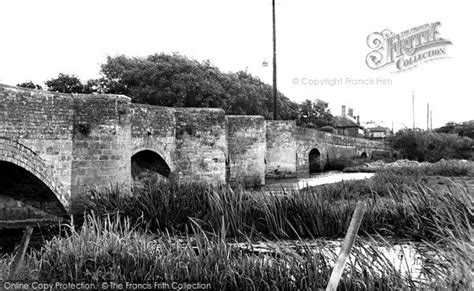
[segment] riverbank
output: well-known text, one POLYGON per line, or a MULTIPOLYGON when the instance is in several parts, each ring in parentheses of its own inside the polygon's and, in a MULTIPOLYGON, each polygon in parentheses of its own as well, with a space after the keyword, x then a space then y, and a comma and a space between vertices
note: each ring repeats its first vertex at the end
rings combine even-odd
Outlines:
POLYGON ((343 172, 348 173, 364 172, 373 173, 384 170, 399 171, 409 171, 416 172, 432 176, 432 175, 451 176, 457 176, 474 175, 474 161, 462 160, 445 160, 443 159, 434 163, 424 162, 420 162, 409 160, 399 160, 387 163, 381 160, 363 164, 356 166, 344 168, 343 172))

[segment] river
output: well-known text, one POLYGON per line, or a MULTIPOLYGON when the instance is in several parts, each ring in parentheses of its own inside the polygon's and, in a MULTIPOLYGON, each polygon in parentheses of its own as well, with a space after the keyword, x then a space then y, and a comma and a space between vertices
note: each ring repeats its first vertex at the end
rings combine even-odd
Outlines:
MULTIPOLYGON (((362 257, 365 263, 373 263, 373 271, 380 273, 389 269, 397 270, 403 276, 410 276, 417 279, 423 279, 422 271, 423 261, 427 254, 420 252, 421 248, 416 243, 404 241, 385 243, 363 240, 362 242, 356 243, 352 249, 347 265, 347 267, 356 262, 356 255, 362 257)), ((342 239, 331 240, 321 239, 315 239, 311 240, 301 240, 297 241, 291 240, 270 241, 249 243, 233 243, 231 245, 237 248, 251 251, 253 253, 270 255, 290 251, 300 253, 310 250, 313 252, 322 254, 327 261, 328 265, 333 267, 339 253, 342 239)), ((355 268, 360 270, 361 266, 356 264, 355 268)))
POLYGON ((370 178, 374 176, 374 173, 365 173, 361 172, 353 173, 346 173, 339 171, 329 171, 327 172, 317 173, 311 174, 305 177, 295 178, 271 179, 266 179, 266 184, 263 188, 264 191, 283 191, 281 190, 289 191, 293 190, 302 189, 308 187, 334 183, 351 180, 361 180, 370 178))

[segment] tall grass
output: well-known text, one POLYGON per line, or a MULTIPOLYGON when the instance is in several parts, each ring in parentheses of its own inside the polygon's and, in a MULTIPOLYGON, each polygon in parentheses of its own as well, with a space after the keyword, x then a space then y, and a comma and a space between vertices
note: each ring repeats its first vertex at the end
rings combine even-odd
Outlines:
MULTIPOLYGON (((303 247, 298 252, 275 244, 270 245, 271 251, 266 253, 255 253, 228 243, 223 239, 226 235, 223 228, 220 233, 207 233, 195 223, 187 235, 179 238, 168 235, 152 236, 134 227, 128 219, 108 216, 101 218, 89 215, 79 232, 72 226, 68 235, 62 238, 58 237, 47 243, 41 251, 34 251, 29 255, 25 268, 31 276, 30 280, 70 282, 85 282, 98 284, 102 282, 174 282, 192 282, 208 283, 216 290, 312 290, 325 287, 329 277, 336 254, 332 250, 310 247, 302 242, 303 247)), ((459 264, 453 261, 447 261, 445 266, 422 271, 423 279, 413 278, 409 275, 401 273, 379 249, 369 241, 362 241, 355 249, 353 257, 343 276, 340 286, 340 290, 367 289, 390 290, 396 288, 410 287, 424 288, 469 286, 469 277, 451 275, 452 271, 459 273, 459 264), (439 274, 447 269, 450 269, 449 273, 439 274)), ((434 257, 430 260, 440 263, 437 259, 443 251, 435 250, 434 257)), ((378 245, 390 246, 390 244, 378 241, 378 245)))
POLYGON ((253 255, 231 246, 223 241, 220 235, 209 235, 198 227, 193 227, 191 234, 181 239, 168 235, 153 237, 142 232, 131 225, 128 219, 119 219, 108 216, 102 219, 88 215, 81 230, 77 231, 73 228, 66 238, 56 238, 49 242, 41 251, 33 252, 28 260, 28 268, 36 271, 35 275, 37 279, 42 280, 69 282, 151 282, 155 281, 170 282, 191 282, 210 283, 213 289, 268 289, 277 287, 297 289, 299 285, 321 287, 329 271, 327 268, 321 269, 322 259, 297 256, 279 251, 278 257, 253 255))
POLYGON ((94 210, 100 217, 112 213, 118 213, 147 230, 157 233, 161 231, 184 232, 190 227, 190 218, 196 219, 204 230, 213 232, 225 229, 228 237, 250 236, 263 236, 269 238, 287 238, 342 237, 347 228, 357 200, 366 198, 369 205, 368 210, 362 222, 361 229, 362 233, 387 235, 418 241, 424 239, 436 242, 443 236, 452 233, 461 238, 471 231, 471 226, 474 219, 472 211, 472 193, 468 192, 468 186, 454 183, 449 187, 433 188, 425 184, 411 181, 411 185, 383 183, 392 176, 381 175, 376 183, 368 181, 344 182, 329 186, 312 188, 307 190, 290 192, 283 195, 246 190, 241 188, 233 189, 227 186, 213 187, 201 184, 160 184, 152 183, 130 195, 121 194, 116 188, 106 192, 91 191, 87 196, 81 198, 82 207, 89 211, 94 210))
POLYGON ((314 290, 326 286, 336 256, 335 249, 309 246, 302 238, 327 237, 342 237, 345 233, 357 201, 364 198, 369 204, 361 226, 360 235, 340 284, 340 290, 366 289, 435 288, 468 289, 472 284, 473 248, 472 235, 472 195, 467 184, 452 183, 447 187, 432 187, 425 183, 390 173, 383 173, 373 180, 345 182, 287 193, 283 195, 200 184, 151 183, 136 189, 132 195, 120 192, 118 188, 112 188, 107 191, 93 191, 77 200, 87 214, 81 227, 69 226, 66 236, 52 238, 41 250, 31 250, 22 272, 24 280, 75 282, 171 282, 210 283, 213 289, 236 290, 314 290), (390 248, 394 245, 384 238, 390 237, 419 241, 416 247, 422 257, 420 277, 401 272, 387 257, 382 247, 390 248), (254 238, 273 240, 268 252, 255 251, 250 243, 254 238), (281 239, 296 238, 302 247, 298 249, 287 248, 281 239), (239 247, 236 240, 249 242, 248 248, 239 247))

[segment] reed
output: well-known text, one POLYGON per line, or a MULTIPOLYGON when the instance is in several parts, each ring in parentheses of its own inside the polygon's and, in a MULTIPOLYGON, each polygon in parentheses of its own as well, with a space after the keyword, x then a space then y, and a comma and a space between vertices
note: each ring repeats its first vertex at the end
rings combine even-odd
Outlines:
POLYGON ((249 236, 286 239, 324 237, 338 238, 343 236, 358 200, 362 198, 367 199, 369 207, 361 226, 361 231, 370 234, 379 234, 419 241, 423 239, 437 243, 441 235, 453 233, 459 237, 470 232, 470 226, 474 220, 472 212, 472 197, 467 184, 453 183, 448 187, 432 187, 426 183, 404 178, 387 174, 380 174, 376 180, 345 182, 281 194, 268 193, 240 188, 233 189, 224 185, 212 187, 208 185, 192 183, 187 184, 153 183, 135 191, 132 195, 121 194, 117 190, 105 192, 93 191, 81 200, 87 211, 93 211, 100 217, 114 212, 129 219, 143 229, 155 233, 162 231, 184 233, 190 226, 190 218, 196 219, 204 230, 214 232, 224 228, 229 237, 249 236))
MULTIPOLYGON (((41 249, 30 253, 24 268, 30 276, 29 280, 72 282, 85 282, 99 284, 103 282, 130 282, 146 284, 152 282, 198 282, 211 285, 213 289, 224 290, 310 290, 326 287, 336 256, 335 252, 332 248, 310 246, 300 239, 301 248, 294 250, 275 240, 268 247, 269 251, 261 253, 254 251, 251 246, 243 248, 226 239, 225 229, 210 233, 204 230, 197 221, 193 220, 188 232, 182 237, 164 233, 153 235, 143 231, 127 219, 120 218, 118 214, 99 217, 92 214, 87 216, 80 230, 71 225, 67 236, 54 238, 41 249)), ((423 257, 424 267, 418 277, 403 273, 384 254, 383 247, 392 248, 391 243, 379 237, 370 237, 357 243, 349 264, 344 271, 339 288, 343 290, 364 289, 390 290, 396 288, 460 288, 469 286, 472 282, 467 271, 460 271, 473 261, 468 258, 462 263, 448 258, 454 254, 466 256, 465 251, 472 251, 472 247, 460 244, 455 252, 453 243, 447 248, 432 247, 429 243, 420 245, 420 250, 428 247, 428 254, 423 257)))

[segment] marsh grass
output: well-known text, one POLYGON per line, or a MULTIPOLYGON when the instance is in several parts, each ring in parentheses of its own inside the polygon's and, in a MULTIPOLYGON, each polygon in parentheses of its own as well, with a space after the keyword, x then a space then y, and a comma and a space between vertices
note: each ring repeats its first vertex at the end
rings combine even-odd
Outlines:
MULTIPOLYGON (((210 233, 201 228, 199 223, 193 219, 187 235, 178 237, 164 233, 153 235, 143 231, 127 219, 120 218, 118 214, 99 217, 92 214, 87 216, 82 227, 78 229, 71 225, 66 237, 57 237, 50 241, 40 250, 33 251, 28 255, 23 271, 30 276, 27 280, 100 283, 105 282, 191 282, 210 283, 214 290, 312 290, 326 287, 336 256, 334 250, 311 247, 301 240, 302 248, 298 251, 286 248, 275 240, 267 253, 256 253, 237 247, 228 240, 224 229, 210 233)), ((345 270, 340 286, 340 290, 368 289, 387 290, 402 288, 464 287, 471 283, 468 276, 460 271, 469 261, 464 264, 451 259, 440 264, 439 258, 448 258, 450 253, 444 249, 424 245, 431 253, 424 261, 431 261, 433 265, 422 269, 422 276, 413 277, 409 274, 405 274, 395 267, 379 246, 391 247, 391 244, 383 239, 370 237, 358 242, 354 249, 351 261, 345 270)))
POLYGON ((400 175, 386 173, 378 175, 375 180, 344 182, 281 194, 275 194, 229 187, 224 185, 212 187, 208 185, 192 183, 187 184, 151 183, 129 195, 121 194, 117 188, 105 192, 93 191, 79 199, 87 213, 93 210, 100 217, 114 212, 129 219, 143 229, 156 233, 163 231, 183 233, 190 227, 190 218, 196 219, 204 230, 214 232, 225 229, 228 237, 248 236, 286 239, 324 237, 336 238, 344 235, 358 199, 366 199, 369 206, 361 226, 361 232, 371 234, 379 234, 418 241, 423 239, 435 242, 443 235, 452 233, 459 236, 470 232, 473 220, 472 207, 472 196, 467 185, 452 183, 450 187, 433 188, 425 183, 400 175))
POLYGON ((388 290, 404 288, 439 288, 468 289, 472 283, 473 249, 472 236, 472 195, 466 185, 452 182, 449 187, 433 188, 416 180, 408 184, 386 182, 395 177, 388 173, 377 178, 386 185, 380 195, 371 181, 346 182, 279 195, 228 187, 199 184, 150 183, 134 191, 133 195, 121 193, 116 187, 105 191, 92 191, 82 198, 82 207, 87 211, 80 228, 73 223, 67 226, 66 235, 53 238, 40 250, 31 250, 21 272, 23 280, 37 280, 71 282, 107 282, 111 281, 146 282, 193 282, 210 283, 213 289, 234 290, 311 290, 325 288, 337 254, 330 248, 309 246, 302 238, 329 237, 343 237, 358 199, 366 199, 368 206, 359 233, 359 237, 340 284, 340 290, 367 289, 388 290), (416 247, 422 257, 422 266, 418 276, 402 272, 391 261, 381 247, 390 248, 394 245, 386 238, 417 241, 416 247), (260 252, 253 249, 251 242, 258 238, 272 242, 269 252, 260 252), (297 250, 285 247, 282 239, 296 239, 302 247, 297 250), (249 248, 236 247, 236 241, 248 243, 249 248))
POLYGON ((329 270, 319 271, 321 263, 318 259, 306 258, 276 249, 276 256, 264 256, 248 254, 227 244, 223 239, 222 234, 209 234, 195 224, 187 236, 178 238, 165 234, 154 236, 141 232, 126 219, 121 219, 115 215, 115 217, 107 216, 100 219, 94 216, 88 216, 79 232, 72 226, 68 237, 52 239, 41 251, 31 253, 28 262, 29 268, 35 270, 37 279, 46 279, 51 281, 76 282, 141 282, 164 281, 211 283, 214 289, 268 289, 277 287, 296 289, 298 284, 318 287, 325 279, 329 270), (308 272, 312 272, 309 278, 303 278, 308 272))

